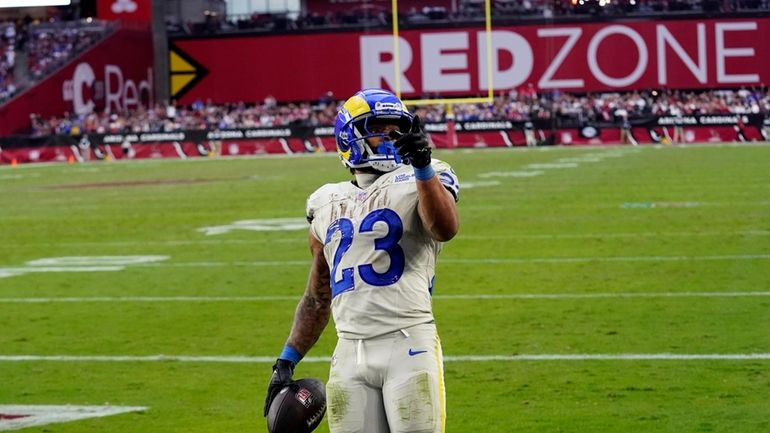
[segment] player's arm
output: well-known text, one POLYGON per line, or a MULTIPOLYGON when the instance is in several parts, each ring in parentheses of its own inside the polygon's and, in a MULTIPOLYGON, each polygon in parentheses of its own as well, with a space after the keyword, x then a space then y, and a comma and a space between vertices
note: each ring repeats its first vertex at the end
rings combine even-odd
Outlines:
POLYGON ((443 242, 452 239, 459 230, 459 220, 456 207, 455 198, 442 184, 431 165, 431 149, 426 135, 422 128, 419 116, 415 116, 411 129, 406 135, 395 132, 391 133, 392 138, 397 138, 395 143, 398 152, 405 161, 414 167, 418 194, 418 212, 425 228, 435 240, 443 242))
MULTIPOLYGON (((454 196, 447 190, 434 173, 431 177, 426 180, 416 180, 418 195, 418 212, 425 228, 436 241, 445 242, 451 240, 457 233, 459 229, 459 220, 454 196)), ((430 168, 429 164, 426 168, 430 168)))
POLYGON ((297 306, 292 328, 283 350, 273 366, 273 372, 269 385, 264 407, 264 415, 266 417, 273 399, 283 387, 291 383, 295 366, 317 341, 327 324, 330 316, 331 306, 330 272, 323 253, 323 244, 313 234, 309 232, 309 243, 312 256, 312 261, 306 289, 304 294, 297 306))
POLYGON ((329 321, 331 310, 330 272, 323 253, 323 244, 311 233, 309 237, 310 249, 313 257, 306 290, 296 309, 293 325, 286 345, 295 349, 300 355, 304 356, 316 342, 329 321))

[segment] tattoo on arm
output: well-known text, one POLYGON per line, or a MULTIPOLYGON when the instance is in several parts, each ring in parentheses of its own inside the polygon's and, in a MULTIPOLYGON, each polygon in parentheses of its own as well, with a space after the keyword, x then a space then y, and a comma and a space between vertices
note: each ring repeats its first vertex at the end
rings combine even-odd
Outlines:
POLYGON ((306 290, 297 307, 291 332, 287 343, 304 355, 309 351, 319 338, 327 324, 331 313, 331 293, 329 269, 323 254, 323 245, 313 237, 310 241, 313 260, 306 290))

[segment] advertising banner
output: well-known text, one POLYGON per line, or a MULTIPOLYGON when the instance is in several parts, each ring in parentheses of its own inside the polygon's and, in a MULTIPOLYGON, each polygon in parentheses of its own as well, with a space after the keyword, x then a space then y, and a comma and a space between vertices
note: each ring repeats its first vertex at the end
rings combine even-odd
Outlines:
MULTIPOLYGON (((20 147, 0 145, 0 164, 17 164, 43 162, 68 162, 73 163, 86 161, 156 158, 200 158, 207 157, 336 152, 334 138, 325 136, 303 139, 295 137, 210 140, 198 141, 208 133, 200 131, 183 132, 175 136, 121 136, 117 135, 89 137, 88 147, 83 147, 82 137, 61 136, 49 137, 38 142, 21 140, 16 143, 20 147), (122 137, 127 139, 117 145, 112 142, 122 137), (151 138, 157 141, 142 141, 151 138), (181 141, 171 139, 182 137, 181 141)), ((715 125, 685 127, 678 140, 672 127, 633 127, 631 133, 639 144, 645 145, 654 144, 658 145, 765 141, 770 140, 770 127, 758 128, 754 125, 747 127, 715 125)), ((481 148, 526 146, 526 133, 520 129, 502 130, 487 129, 475 131, 460 131, 454 135, 445 132, 430 132, 430 141, 438 148, 481 148)), ((535 129, 534 138, 537 146, 558 144, 567 145, 629 144, 622 138, 620 127, 608 127, 597 128, 594 135, 586 136, 583 131, 575 128, 535 129)))
MULTIPOLYGON (((317 140, 323 140, 326 150, 335 150, 333 126, 320 126, 292 125, 288 126, 217 130, 184 130, 168 132, 85 134, 88 143, 95 145, 119 146, 127 144, 173 143, 247 142, 264 140, 271 141, 281 140, 286 141, 288 148, 297 147, 304 151, 318 147, 317 140)), ((530 122, 501 120, 456 122, 451 125, 446 122, 429 122, 424 124, 424 128, 438 147, 454 147, 446 142, 448 136, 457 135, 472 140, 474 136, 509 137, 511 145, 515 145, 518 137, 523 137, 523 133, 527 127, 546 132, 561 130, 581 130, 577 135, 587 139, 600 138, 604 131, 619 131, 621 124, 614 122, 584 123, 579 126, 566 126, 556 121, 541 119, 530 122), (593 129, 592 133, 582 132, 587 128, 593 129)), ((734 131, 737 127, 746 131, 753 131, 750 137, 759 139, 761 131, 770 125, 770 119, 761 114, 703 114, 699 115, 650 117, 631 119, 632 127, 641 130, 660 130, 677 126, 693 130, 724 129, 734 131)), ((0 138, 0 147, 7 150, 18 148, 64 146, 77 145, 83 137, 79 136, 53 135, 55 136, 28 138, 19 136, 0 138)), ((727 137, 722 141, 730 141, 733 137, 727 137)), ((503 139, 501 144, 508 145, 507 141, 503 139)))
MULTIPOLYGON (((723 19, 636 21, 495 27, 491 34, 491 59, 487 59, 487 35, 482 27, 403 31, 398 46, 400 88, 404 97, 485 95, 490 86, 487 70, 492 69, 492 87, 499 92, 530 86, 535 89, 579 92, 663 88, 732 88, 770 83, 770 62, 765 57, 770 50, 770 18, 723 19)), ((269 95, 281 101, 316 100, 329 91, 342 99, 363 87, 395 88, 394 45, 391 33, 383 31, 378 33, 331 33, 171 40, 173 48, 198 63, 207 73, 177 96, 182 103, 210 99, 215 102, 260 101, 269 95)))
POLYGON ((0 107, 0 136, 30 129, 30 115, 34 113, 46 118, 72 112, 83 115, 96 111, 113 112, 136 108, 140 106, 149 107, 153 105, 153 58, 152 39, 149 31, 127 30, 119 30, 79 56, 40 83, 19 95, 8 103, 0 107))

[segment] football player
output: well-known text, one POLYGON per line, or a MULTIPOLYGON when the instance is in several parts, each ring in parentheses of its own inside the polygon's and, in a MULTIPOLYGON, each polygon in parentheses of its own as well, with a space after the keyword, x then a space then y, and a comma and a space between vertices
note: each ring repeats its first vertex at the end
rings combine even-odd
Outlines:
POLYGON ((347 100, 337 115, 335 129, 337 146, 342 162, 354 175, 354 180, 324 185, 311 194, 307 202, 307 218, 310 223, 309 244, 313 256, 307 288, 297 307, 292 328, 283 350, 274 365, 265 403, 265 414, 278 391, 291 382, 294 368, 318 339, 333 313, 338 340, 332 359, 327 391, 329 425, 331 433, 358 433, 443 432, 445 423, 445 398, 441 344, 435 327, 431 301, 436 260, 443 243, 455 237, 459 227, 456 205, 459 192, 459 180, 448 164, 432 158, 430 145, 419 118, 412 115, 393 93, 379 89, 366 89, 347 100))

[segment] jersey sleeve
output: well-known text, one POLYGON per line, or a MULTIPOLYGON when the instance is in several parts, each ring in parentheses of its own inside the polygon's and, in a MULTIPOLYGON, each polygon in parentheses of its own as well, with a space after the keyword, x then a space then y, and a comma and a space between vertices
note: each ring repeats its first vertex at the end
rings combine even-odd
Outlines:
POLYGON ((459 201, 459 196, 460 184, 457 175, 448 163, 434 159, 432 162, 432 166, 442 184, 454 197, 455 201, 459 201))
POLYGON ((308 197, 306 204, 306 219, 311 226, 310 228, 315 237, 322 242, 324 241, 323 234, 319 233, 317 228, 317 224, 313 224, 316 218, 316 214, 319 208, 320 208, 329 202, 329 198, 332 192, 333 184, 326 184, 319 188, 308 197))

